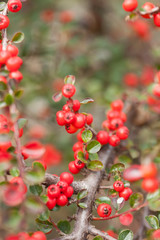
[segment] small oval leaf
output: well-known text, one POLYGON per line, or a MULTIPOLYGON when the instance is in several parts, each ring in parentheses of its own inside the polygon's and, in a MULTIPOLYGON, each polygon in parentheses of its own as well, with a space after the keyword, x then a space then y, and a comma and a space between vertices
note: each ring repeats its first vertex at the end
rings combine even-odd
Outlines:
POLYGON ((83 141, 83 142, 87 143, 88 142, 92 139, 93 135, 91 131, 89 130, 84 130, 82 133, 81 137, 83 141))
POLYGON ((152 228, 157 229, 159 228, 159 222, 157 217, 153 215, 150 215, 145 217, 146 220, 152 228))
POLYGON ((95 160, 94 161, 90 161, 87 166, 88 169, 94 171, 99 171, 103 169, 103 163, 101 161, 95 160))
POLYGON ((77 196, 77 200, 80 200, 86 197, 88 193, 87 190, 82 190, 84 191, 79 192, 77 196))
POLYGON ((80 103, 82 104, 86 104, 94 102, 95 101, 91 98, 87 98, 83 99, 80 103))
POLYGON ((139 206, 143 201, 143 199, 144 199, 142 194, 140 193, 135 193, 131 195, 129 201, 131 207, 134 208, 139 206))
POLYGON ((12 42, 17 43, 21 43, 24 39, 24 33, 20 32, 19 32, 15 33, 15 34, 12 39, 12 42))
POLYGON ((118 240, 133 240, 133 232, 130 230, 122 230, 119 235, 118 238, 118 240))
POLYGON ((98 141, 94 140, 96 141, 91 141, 87 146, 87 151, 90 153, 95 153, 99 152, 100 148, 101 150, 101 145, 98 141))
POLYGON ((115 164, 111 167, 110 172, 110 173, 114 173, 115 174, 121 172, 123 172, 125 168, 125 165, 121 163, 116 163, 118 164, 115 164))
POLYGON ((70 223, 66 220, 62 221, 59 221, 57 225, 58 228, 63 232, 67 234, 70 232, 71 228, 70 223))
POLYGON ((64 83, 66 84, 70 84, 74 85, 75 81, 75 76, 71 75, 67 75, 64 79, 64 83))

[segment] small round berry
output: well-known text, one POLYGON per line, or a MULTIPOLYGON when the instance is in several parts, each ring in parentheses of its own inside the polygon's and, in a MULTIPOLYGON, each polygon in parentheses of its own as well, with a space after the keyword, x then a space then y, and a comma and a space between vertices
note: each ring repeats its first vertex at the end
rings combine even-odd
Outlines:
POLYGON ((128 214, 124 214, 119 217, 120 223, 125 226, 128 226, 132 223, 133 219, 133 215, 130 213, 126 213, 128 214))
POLYGON ((109 144, 114 147, 118 146, 120 143, 120 139, 117 135, 113 135, 109 137, 109 144))
POLYGON ((70 124, 74 123, 75 119, 75 114, 73 112, 69 112, 69 111, 64 114, 64 119, 66 123, 66 124, 70 124))
POLYGON ((119 118, 120 116, 120 119, 124 122, 122 123, 126 122, 127 118, 126 114, 123 112, 121 112, 119 118))
POLYGON ((52 199, 56 198, 60 196, 60 190, 59 186, 53 184, 49 186, 47 190, 48 197, 52 199))
MULTIPOLYGON (((155 9, 155 5, 153 3, 147 2, 144 4, 143 4, 142 8, 143 10, 144 8, 145 12, 150 12, 154 7, 155 9)), ((147 18, 151 18, 149 14, 144 14, 146 15, 141 15, 142 17, 147 18)))
POLYGON ((75 119, 74 123, 73 123, 76 128, 83 128, 86 122, 86 118, 84 114, 80 113, 76 113, 78 114, 75 114, 75 119))
POLYGON ((76 142, 73 146, 72 151, 73 149, 73 153, 74 152, 80 149, 83 149, 83 143, 81 142, 76 142))
POLYGON ((77 158, 74 162, 74 163, 76 167, 76 168, 81 169, 85 167, 85 163, 82 162, 78 159, 77 158))
POLYGON ((22 178, 20 177, 15 177, 11 179, 10 182, 10 183, 16 187, 16 189, 24 194, 27 193, 27 187, 24 183, 22 178))
POLYGON ((49 198, 48 199, 48 200, 46 204, 46 205, 50 211, 51 210, 56 206, 56 198, 53 199, 49 198))
POLYGON ((68 183, 68 185, 72 184, 72 183, 74 179, 71 173, 66 172, 62 172, 64 173, 61 173, 60 177, 60 181, 63 181, 68 183))
POLYGON ((156 230, 155 230, 152 235, 153 240, 160 240, 160 229, 156 230))
POLYGON ((4 76, 0 76, 0 82, 2 82, 6 84, 7 84, 7 80, 4 76))
POLYGON ((145 178, 154 178, 157 174, 158 170, 157 172, 157 168, 156 165, 152 162, 148 164, 145 164, 141 165, 141 169, 142 177, 145 178))
POLYGON ((112 130, 116 130, 118 128, 123 126, 123 121, 119 118, 115 118, 111 120, 110 123, 110 129, 112 130))
POLYGON ((61 206, 65 206, 68 202, 68 197, 67 199, 66 195, 62 194, 57 198, 57 205, 61 206))
POLYGON ((57 185, 59 188, 61 193, 65 192, 68 186, 68 183, 64 181, 59 181, 57 184, 57 185))
POLYGON ((101 130, 103 131, 99 131, 96 137, 97 137, 97 141, 101 144, 103 145, 107 144, 109 140, 109 136, 107 131, 105 131, 101 130))
POLYGON ((92 124, 93 120, 93 115, 91 114, 87 114, 86 119, 87 124, 90 125, 92 124))
POLYGON ((97 209, 97 212, 99 216, 104 218, 110 216, 110 215, 112 211, 112 209, 110 205, 105 203, 103 203, 99 205, 97 209))
POLYGON ((69 171, 73 174, 78 174, 80 171, 80 169, 79 169, 75 166, 74 161, 71 161, 68 166, 69 166, 69 171))
POLYGON ((142 183, 142 189, 146 191, 147 192, 153 192, 157 190, 159 186, 159 183, 157 179, 155 178, 147 178, 143 180, 142 183))
POLYGON ((124 10, 126 11, 130 11, 128 12, 135 10, 137 8, 138 4, 137 0, 124 0, 123 5, 122 5, 124 10))
POLYGON ((38 240, 47 240, 47 239, 44 233, 40 231, 38 231, 32 234, 33 239, 38 240))
POLYGON ((7 28, 9 25, 10 21, 8 17, 4 15, 0 14, 0 30, 7 28))
POLYGON ((114 189, 118 192, 120 192, 124 190, 124 185, 122 181, 115 181, 113 185, 114 189))
POLYGON ((7 4, 8 6, 8 10, 12 12, 17 12, 21 10, 22 6, 22 4, 20 0, 9 0, 7 4))
POLYGON ((67 124, 65 127, 66 131, 70 134, 72 134, 78 131, 78 127, 77 129, 73 124, 67 124))
POLYGON ((69 198, 73 195, 74 191, 72 186, 68 186, 67 190, 64 192, 64 193, 67 198, 69 198))
POLYGON ((158 97, 160 97, 160 84, 156 84, 153 89, 153 94, 158 97))
POLYGON ((69 98, 70 98, 75 94, 76 90, 75 86, 71 84, 65 84, 62 89, 62 93, 64 97, 69 98))
POLYGON ((133 73, 129 73, 125 74, 125 75, 123 80, 126 85, 133 88, 138 86, 138 82, 139 82, 137 75, 133 73))
POLYGON ((2 50, 0 53, 0 63, 2 64, 6 64, 7 61, 11 56, 10 52, 6 50, 2 50))
POLYGON ((80 108, 80 102, 77 100, 73 100, 73 107, 72 107, 74 112, 77 112, 80 108))
POLYGON ((15 72, 10 72, 9 77, 10 79, 14 79, 15 80, 19 83, 23 78, 23 76, 21 72, 19 71, 13 71, 15 72))
POLYGON ((160 27, 160 13, 158 13, 154 15, 154 24, 158 27, 160 27))
POLYGON ((70 112, 71 110, 68 104, 65 104, 62 109, 64 112, 70 112))
POLYGON ((122 101, 120 99, 118 100, 117 100, 111 103, 111 106, 112 110, 117 111, 122 111, 124 105, 122 101))
POLYGON ((126 187, 120 192, 119 193, 119 197, 123 197, 125 200, 126 201, 127 201, 132 193, 132 189, 128 187, 126 187))
POLYGON ((109 121, 110 121, 115 118, 119 118, 120 116, 120 112, 111 110, 109 110, 106 115, 109 121))
POLYGON ((23 61, 20 57, 16 56, 14 57, 12 57, 7 60, 6 65, 8 70, 11 71, 16 71, 20 68, 23 63, 23 61))
POLYGON ((56 118, 58 125, 62 126, 66 124, 66 122, 64 118, 65 114, 65 112, 63 111, 58 111, 56 114, 56 118))
POLYGON ((19 51, 17 47, 11 44, 8 44, 6 49, 11 55, 13 57, 18 55, 19 51))
POLYGON ((109 130, 110 128, 110 122, 107 120, 106 120, 102 122, 102 128, 106 129, 104 130, 109 130))
POLYGON ((119 138, 123 140, 127 139, 129 135, 129 131, 127 127, 123 126, 123 127, 118 128, 116 133, 119 138))

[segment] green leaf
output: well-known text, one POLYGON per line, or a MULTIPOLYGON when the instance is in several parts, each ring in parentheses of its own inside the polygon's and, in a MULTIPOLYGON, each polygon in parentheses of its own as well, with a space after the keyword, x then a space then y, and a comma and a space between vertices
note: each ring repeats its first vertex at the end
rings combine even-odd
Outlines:
POLYGON ((12 146, 8 148, 7 151, 7 152, 14 153, 15 151, 15 147, 12 146))
POLYGON ((122 163, 126 164, 130 164, 132 161, 132 160, 129 156, 125 155, 121 155, 120 157, 119 155, 119 161, 122 163))
POLYGON ((44 221, 48 220, 49 218, 50 213, 48 209, 46 210, 40 214, 40 216, 38 218, 39 220, 44 221))
POLYGON ((158 189, 158 190, 152 193, 150 193, 147 195, 147 199, 149 203, 149 209, 153 211, 160 211, 160 189, 158 189))
POLYGON ((75 76, 71 75, 67 75, 64 79, 64 84, 70 84, 74 85, 75 83, 75 76))
POLYGON ((67 234, 70 232, 71 228, 70 223, 66 220, 62 221, 62 220, 58 222, 57 227, 63 232, 67 234))
POLYGON ((33 185, 29 187, 31 193, 37 196, 40 196, 43 191, 43 189, 41 185, 33 185))
POLYGON ((52 229, 53 227, 52 223, 47 220, 45 221, 41 221, 41 220, 37 218, 35 221, 36 221, 37 228, 41 231, 45 233, 49 233, 52 229))
POLYGON ((7 94, 4 99, 4 100, 7 105, 11 105, 14 101, 14 99, 12 95, 8 94, 7 94))
POLYGON ((15 43, 21 43, 24 39, 24 33, 20 32, 19 32, 15 33, 15 34, 12 39, 12 42, 15 43))
POLYGON ((18 168, 14 167, 11 169, 10 170, 10 174, 14 177, 18 177, 20 173, 18 168))
POLYGON ((103 169, 103 163, 100 161, 96 160, 94 161, 90 161, 87 166, 88 169, 94 171, 99 171, 103 169))
POLYGON ((130 230, 122 230, 119 235, 118 238, 118 240, 133 240, 133 232, 130 230))
POLYGON ((77 200, 80 200, 86 197, 88 194, 87 190, 82 190, 84 191, 79 192, 77 196, 77 200))
POLYGON ((129 151, 132 158, 134 159, 139 157, 140 153, 140 152, 135 149, 131 148, 129 151))
POLYGON ((18 121, 18 125, 19 129, 24 128, 25 125, 27 124, 28 120, 24 118, 19 118, 18 121))
POLYGON ((81 208, 86 209, 87 208, 87 204, 82 202, 83 203, 78 203, 78 206, 81 208))
POLYGON ((86 98, 84 99, 80 102, 80 103, 84 105, 85 104, 91 103, 95 101, 91 98, 86 98))
POLYGON ((160 163, 160 156, 157 156, 154 160, 155 163, 160 163))
POLYGON ((144 199, 142 194, 138 192, 139 193, 135 193, 130 196, 129 202, 131 207, 134 208, 139 206, 143 201, 143 199, 144 199))
POLYGON ((24 90, 23 89, 19 89, 14 92, 15 97, 19 99, 20 97, 21 99, 22 94, 23 96, 24 90))
POLYGON ((91 131, 89 130, 84 130, 82 133, 81 137, 83 141, 83 142, 87 143, 88 142, 92 139, 93 135, 91 131))
POLYGON ((159 222, 157 217, 153 215, 150 215, 145 217, 146 220, 152 228, 157 229, 159 228, 159 222))
POLYGON ((111 167, 110 172, 110 173, 114 173, 115 174, 121 172, 123 172, 125 168, 125 165, 121 163, 116 163, 118 164, 115 164, 111 167))
POLYGON ((87 163, 87 159, 86 161, 85 156, 83 152, 81 151, 80 150, 77 154, 77 157, 81 162, 86 163, 87 163))
POLYGON ((48 199, 49 198, 45 195, 41 195, 40 198, 43 203, 47 203, 48 199))
POLYGON ((101 150, 101 145, 98 141, 94 140, 96 141, 91 141, 87 146, 87 151, 90 153, 95 153, 99 152, 100 148, 101 150))
POLYGON ((96 237, 92 239, 94 240, 102 240, 104 239, 100 236, 96 236, 96 237))
POLYGON ((0 85, 0 91, 3 91, 7 89, 7 85, 3 82, 1 80, 0 85))
POLYGON ((95 201, 96 204, 106 203, 110 205, 111 203, 111 201, 109 197, 103 196, 101 197, 100 197, 97 199, 95 201))
POLYGON ((32 184, 38 184, 44 181, 45 175, 45 170, 42 164, 38 162, 34 162, 33 165, 33 169, 28 171, 28 172, 25 173, 25 177, 26 181, 27 181, 32 184))
POLYGON ((89 153, 89 159, 92 160, 99 160, 99 157, 97 153, 89 153))
POLYGON ((0 11, 4 10, 5 6, 6 8, 6 3, 4 2, 0 2, 0 11))

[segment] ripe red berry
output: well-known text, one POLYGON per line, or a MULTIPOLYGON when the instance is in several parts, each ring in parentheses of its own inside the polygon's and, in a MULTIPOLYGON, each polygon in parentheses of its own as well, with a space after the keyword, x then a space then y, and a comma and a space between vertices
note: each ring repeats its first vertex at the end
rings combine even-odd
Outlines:
POLYGON ((69 171, 73 174, 78 174, 80 170, 81 169, 79 169, 75 166, 74 161, 71 161, 68 166, 69 167, 69 171))
POLYGON ((99 205, 97 209, 97 212, 99 216, 104 218, 110 216, 110 215, 112 211, 112 209, 110 205, 105 203, 103 203, 99 205))
POLYGON ((20 0, 9 0, 7 6, 8 4, 8 10, 12 12, 17 12, 21 10, 22 6, 22 4, 20 0))
POLYGON ((6 50, 2 50, 1 52, 0 50, 0 63, 2 64, 6 64, 7 61, 11 56, 10 52, 6 50))
POLYGON ((120 112, 111 110, 109 110, 106 115, 109 121, 110 121, 115 118, 119 118, 120 116, 120 112))
POLYGON ((127 139, 129 135, 129 131, 127 127, 123 126, 123 127, 118 128, 116 133, 119 138, 123 140, 127 139))
POLYGON ((58 125, 62 126, 66 124, 64 117, 65 116, 65 112, 63 111, 58 111, 56 114, 56 118, 58 125))
POLYGON ((133 88, 137 86, 139 81, 137 75, 132 73, 129 73, 125 75, 124 78, 124 82, 127 86, 132 87, 133 87, 133 88))
POLYGON ((114 189, 118 192, 119 192, 123 191, 124 187, 124 185, 122 181, 115 181, 113 185, 114 189))
POLYGON ((11 71, 16 71, 20 68, 23 63, 23 61, 20 57, 16 56, 14 57, 12 57, 8 59, 6 65, 8 70, 11 71))
POLYGON ((78 159, 77 158, 74 162, 74 163, 76 167, 76 168, 81 169, 85 167, 85 163, 82 162, 78 159))
POLYGON ((109 144, 114 147, 118 146, 120 143, 120 139, 117 135, 113 135, 109 137, 109 144))
POLYGON ((142 189, 146 191, 147 192, 153 192, 157 190, 159 186, 159 183, 157 179, 155 178, 147 178, 143 180, 142 183, 142 189))
POLYGON ((13 71, 15 72, 10 72, 9 77, 10 79, 14 79, 15 80, 19 83, 23 78, 23 76, 21 72, 19 71, 13 71))
POLYGON ((132 189, 128 187, 126 187, 120 192, 119 193, 119 197, 123 197, 125 200, 126 201, 127 201, 132 193, 132 189))
POLYGON ((0 14, 0 30, 7 28, 9 25, 10 21, 8 17, 4 15, 0 14))
POLYGON ((160 229, 156 230, 155 230, 152 235, 153 240, 160 240, 160 229))
POLYGON ((83 128, 86 122, 86 118, 84 114, 78 113, 76 114, 75 115, 75 119, 74 123, 73 123, 76 128, 83 128))
POLYGON ((9 130, 10 130, 8 125, 8 121, 6 117, 4 115, 0 114, 0 134, 4 134, 9 132, 9 130))
POLYGON ((11 44, 8 44, 6 49, 11 55, 13 57, 18 55, 19 51, 17 47, 11 44))
POLYGON ((55 185, 53 185, 53 184, 49 186, 47 190, 48 197, 52 199, 56 198, 60 196, 60 190, 59 186, 55 185))
POLYGON ((107 131, 102 131, 104 130, 100 131, 99 131, 96 137, 97 137, 97 141, 98 141, 103 145, 107 144, 109 140, 109 136, 107 131))
POLYGON ((7 80, 4 76, 0 76, 0 82, 2 82, 6 84, 7 84, 7 80))
MULTIPOLYGON (((142 9, 143 9, 146 11, 144 12, 148 12, 152 10, 155 6, 154 4, 150 2, 145 2, 147 3, 143 4, 142 9)), ((144 14, 146 15, 141 15, 142 17, 147 18, 151 18, 149 14, 144 14)))
POLYGON ((102 122, 102 128, 106 129, 106 130, 110 129, 110 122, 107 120, 106 120, 102 122))
POLYGON ((87 114, 86 119, 87 124, 90 125, 92 124, 93 120, 93 115, 91 114, 87 114))
POLYGON ((128 226, 132 223, 133 219, 133 215, 130 213, 126 213, 128 214, 124 214, 119 217, 120 223, 123 225, 128 226))
POLYGON ((160 84, 156 84, 153 89, 153 94, 158 97, 160 97, 160 84))
POLYGON ((75 114, 72 112, 69 111, 64 114, 64 119, 67 125, 68 124, 74 123, 75 119, 75 114))
POLYGON ((71 84, 65 84, 62 89, 62 93, 64 97, 69 98, 70 98, 75 94, 76 90, 75 86, 71 84))
POLYGON ((18 232, 18 237, 23 240, 28 240, 29 238, 29 234, 25 232, 20 232, 19 234, 18 232))
POLYGON ((44 233, 40 231, 38 231, 32 234, 33 239, 38 240, 47 240, 47 239, 44 233))
POLYGON ((81 142, 76 142, 73 146, 72 150, 73 150, 74 153, 76 150, 83 149, 83 143, 81 142))
POLYGON ((123 121, 119 118, 115 118, 111 120, 110 123, 110 129, 112 130, 116 130, 118 128, 123 126, 123 121))
POLYGON ((66 195, 62 194, 57 198, 57 205, 61 206, 65 206, 68 202, 68 197, 67 199, 66 195))
POLYGON ((46 204, 46 205, 50 211, 51 210, 56 206, 56 198, 53 199, 49 198, 48 199, 48 200, 46 204))
POLYGON ((142 177, 145 178, 154 178, 157 174, 158 170, 157 172, 157 168, 156 165, 152 162, 148 164, 145 164, 141 165, 141 169, 142 177))
POLYGON ((65 104, 62 109, 62 110, 66 112, 70 112, 71 110, 68 104, 65 104))
POLYGON ((80 102, 77 100, 73 100, 73 107, 72 107, 75 112, 77 112, 80 108, 80 102))
POLYGON ((119 117, 120 117, 124 124, 125 121, 126 123, 127 118, 126 114, 123 112, 121 112, 119 117))
POLYGON ((67 198, 69 198, 73 195, 74 191, 72 186, 68 186, 67 190, 64 192, 64 193, 67 198))
POLYGON ((76 132, 77 132, 78 128, 77 128, 72 124, 67 124, 65 127, 66 131, 70 134, 72 134, 76 132))
POLYGON ((57 185, 59 188, 61 193, 64 193, 66 190, 68 186, 68 183, 64 181, 59 181, 57 184, 57 185))
POLYGON ((123 5, 122 5, 124 10, 126 11, 130 11, 128 12, 135 10, 137 8, 138 4, 137 0, 124 0, 123 5))
POLYGON ((122 111, 124 105, 123 102, 119 99, 120 100, 116 100, 110 104, 112 105, 111 106, 112 110, 117 111, 122 111))
POLYGON ((160 13, 158 13, 154 15, 154 24, 159 27, 160 27, 160 13))
POLYGON ((64 173, 61 173, 60 177, 60 181, 63 181, 68 183, 68 185, 72 184, 72 183, 74 179, 71 173, 66 172, 62 172, 64 173))
POLYGON ((20 177, 15 177, 11 179, 10 182, 10 183, 16 187, 16 189, 24 194, 27 192, 27 187, 24 183, 22 178, 20 177))

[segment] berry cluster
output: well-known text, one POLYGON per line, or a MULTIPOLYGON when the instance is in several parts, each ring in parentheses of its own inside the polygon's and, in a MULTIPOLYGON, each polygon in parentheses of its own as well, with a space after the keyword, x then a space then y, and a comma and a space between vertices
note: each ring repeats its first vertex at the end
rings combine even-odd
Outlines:
POLYGON ((115 181, 113 185, 114 190, 118 192, 119 193, 119 197, 123 197, 125 200, 126 201, 128 200, 132 193, 132 189, 128 187, 124 187, 124 183, 121 181, 115 181))
POLYGON ((36 231, 38 232, 34 232, 31 236, 27 233, 25 232, 21 232, 16 235, 10 235, 5 238, 5 240, 23 240, 21 239, 26 240, 47 240, 47 239, 44 233, 40 231, 36 231))
POLYGON ((72 198, 70 197, 72 196, 74 191, 72 186, 69 185, 72 184, 73 180, 73 176, 70 173, 66 172, 62 172, 60 176, 60 181, 55 185, 53 184, 48 187, 47 192, 48 200, 46 204, 49 210, 52 210, 56 205, 57 204, 59 206, 65 206, 68 202, 68 198, 72 198))
POLYGON ((99 131, 97 135, 97 141, 98 141, 103 145, 108 143, 112 146, 114 147, 119 145, 121 140, 123 140, 127 139, 129 135, 129 131, 128 128, 123 124, 126 122, 127 118, 124 112, 122 112, 123 107, 123 103, 121 100, 117 100, 111 103, 111 110, 108 111, 106 117, 107 115, 107 120, 106 120, 102 123, 102 127, 106 130, 99 131))

